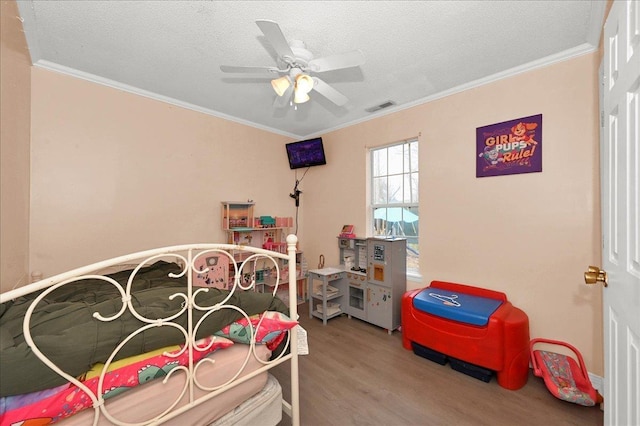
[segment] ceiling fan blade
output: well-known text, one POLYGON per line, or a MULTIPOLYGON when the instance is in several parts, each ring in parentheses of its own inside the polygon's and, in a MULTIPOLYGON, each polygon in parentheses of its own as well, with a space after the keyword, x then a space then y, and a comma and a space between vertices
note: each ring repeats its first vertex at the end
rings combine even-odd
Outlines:
POLYGON ((281 108, 289 105, 291 100, 291 96, 293 91, 293 85, 290 85, 285 91, 282 96, 277 96, 277 94, 273 104, 274 108, 281 108))
POLYGON ((314 90, 335 104, 339 106, 344 106, 348 102, 348 98, 322 80, 316 77, 313 77, 314 83, 313 91, 314 90))
POLYGON ((255 22, 273 47, 280 58, 287 58, 291 60, 295 58, 295 56, 292 51, 278 24, 276 22, 268 20, 258 20, 255 22))
POLYGON ((365 58, 363 53, 359 50, 354 50, 354 51, 318 58, 309 61, 309 69, 315 72, 322 72, 339 69, 359 66, 365 64, 365 58))
POLYGON ((277 67, 248 66, 237 66, 221 65, 220 68, 221 71, 227 73, 263 73, 267 72, 272 73, 278 73, 279 71, 277 67))

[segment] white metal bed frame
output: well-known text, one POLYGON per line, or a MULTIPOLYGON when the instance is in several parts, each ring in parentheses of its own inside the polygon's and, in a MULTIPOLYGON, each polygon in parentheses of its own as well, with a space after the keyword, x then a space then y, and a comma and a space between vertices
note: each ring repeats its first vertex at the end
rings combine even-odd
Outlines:
POLYGON ((55 372, 85 391, 93 402, 95 426, 102 415, 115 425, 131 425, 122 422, 110 415, 104 403, 102 388, 104 377, 110 364, 121 348, 136 335, 152 327, 167 326, 176 328, 184 334, 185 342, 183 352, 188 349, 190 362, 185 366, 176 368, 164 379, 165 383, 172 375, 182 370, 187 379, 181 394, 164 412, 138 425, 152 425, 161 424, 262 373, 286 361, 290 361, 291 375, 291 402, 282 400, 283 412, 291 417, 293 426, 300 425, 297 333, 295 328, 288 333, 289 352, 284 351, 275 359, 268 361, 259 360, 263 365, 258 370, 239 378, 251 355, 255 355, 255 333, 252 332, 250 347, 242 368, 227 382, 222 385, 210 388, 198 383, 195 373, 200 364, 212 361, 206 357, 193 364, 193 353, 195 349, 196 333, 203 320, 213 313, 222 309, 234 309, 239 312, 248 320, 249 316, 239 308, 226 303, 235 292, 255 289, 255 274, 249 274, 252 278, 249 283, 243 283, 243 271, 247 271, 255 265, 255 260, 262 259, 275 264, 276 278, 273 295, 281 284, 279 267, 276 259, 288 260, 289 305, 290 317, 297 320, 296 263, 296 235, 288 235, 287 240, 287 254, 249 246, 225 244, 194 244, 173 246, 149 250, 118 257, 76 269, 0 294, 0 304, 37 291, 44 290, 30 305, 23 322, 23 330, 26 342, 36 355, 55 372), (84 279, 99 279, 114 285, 122 296, 122 308, 117 314, 106 318, 95 312, 94 317, 101 321, 112 321, 120 317, 127 309, 139 320, 146 324, 125 338, 112 353, 106 363, 100 376, 97 395, 91 391, 77 379, 67 374, 50 361, 35 345, 30 332, 30 321, 32 313, 39 301, 49 293, 62 286, 84 279), (145 318, 137 312, 131 302, 130 288, 134 278, 139 269, 157 260, 174 258, 183 270, 178 274, 169 276, 176 278, 187 275, 187 293, 175 293, 172 298, 179 297, 185 299, 180 312, 170 317, 158 319, 145 318), (225 300, 213 306, 199 306, 194 299, 201 292, 208 292, 209 288, 193 287, 193 273, 208 271, 195 270, 195 261, 205 255, 215 254, 229 257, 235 270, 233 287, 225 300), (130 265, 135 261, 139 262, 129 277, 126 288, 111 278, 98 272, 120 265, 130 265), (172 321, 186 312, 188 316, 188 329, 172 321), (193 310, 204 311, 203 317, 194 325, 193 310), (189 404, 175 408, 186 392, 189 396, 189 404), (246 258, 238 266, 233 253, 247 254, 246 258), (209 392, 199 398, 194 397, 195 387, 209 392))

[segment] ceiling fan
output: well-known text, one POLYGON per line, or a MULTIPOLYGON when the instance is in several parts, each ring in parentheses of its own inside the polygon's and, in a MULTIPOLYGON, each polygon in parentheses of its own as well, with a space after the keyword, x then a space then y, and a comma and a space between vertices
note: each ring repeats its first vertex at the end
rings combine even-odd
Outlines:
POLYGON ((359 50, 318 58, 314 58, 312 53, 305 48, 304 42, 297 40, 287 42, 279 26, 276 22, 268 20, 257 20, 256 23, 278 55, 277 66, 237 66, 221 65, 220 70, 226 73, 261 73, 266 72, 283 75, 270 81, 274 90, 278 96, 274 104, 278 106, 283 106, 292 101, 296 104, 305 102, 310 99, 309 92, 313 90, 340 107, 348 103, 348 98, 319 78, 309 74, 359 66, 365 63, 364 54, 359 50))

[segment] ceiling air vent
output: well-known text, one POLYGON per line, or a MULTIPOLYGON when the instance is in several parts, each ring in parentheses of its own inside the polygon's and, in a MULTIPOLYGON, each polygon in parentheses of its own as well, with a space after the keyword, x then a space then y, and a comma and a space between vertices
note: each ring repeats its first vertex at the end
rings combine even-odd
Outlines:
POLYGON ((393 106, 396 103, 392 101, 387 101, 383 103, 369 108, 366 108, 365 111, 371 113, 393 106))

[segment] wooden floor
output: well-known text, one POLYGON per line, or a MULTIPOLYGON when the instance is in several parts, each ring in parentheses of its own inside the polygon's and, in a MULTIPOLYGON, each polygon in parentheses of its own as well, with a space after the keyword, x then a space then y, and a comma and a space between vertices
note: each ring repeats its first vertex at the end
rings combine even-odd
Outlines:
MULTIPOLYGON (((307 331, 310 354, 300 357, 300 386, 301 424, 306 426, 327 425, 386 425, 390 426, 413 425, 519 425, 575 425, 586 426, 603 424, 603 413, 598 407, 583 407, 556 399, 549 392, 540 378, 530 375, 527 385, 520 390, 512 391, 501 388, 494 378, 487 383, 453 370, 447 365, 443 366, 415 355, 402 347, 400 332, 396 331, 390 336, 385 330, 359 320, 342 316, 329 320, 325 327, 318 318, 308 319, 308 305, 300 305, 300 322, 307 331)), ((289 376, 289 362, 271 371, 282 383, 284 397, 290 401, 289 376)), ((290 425, 290 418, 285 415, 280 426, 290 425)))

